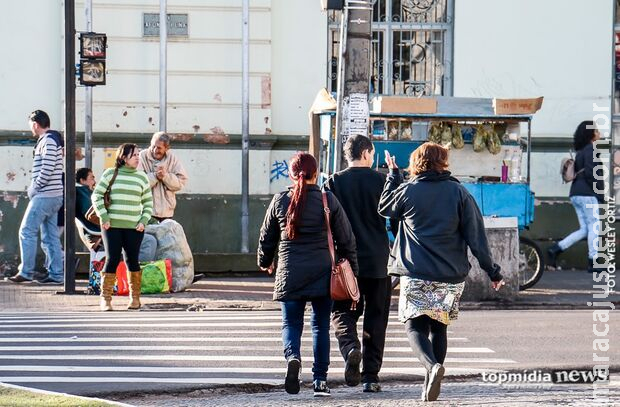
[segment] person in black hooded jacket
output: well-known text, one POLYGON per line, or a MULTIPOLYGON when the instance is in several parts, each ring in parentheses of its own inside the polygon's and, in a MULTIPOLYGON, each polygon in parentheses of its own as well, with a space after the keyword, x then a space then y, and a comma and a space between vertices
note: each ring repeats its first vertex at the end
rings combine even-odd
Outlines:
POLYGON ((573 136, 574 147, 577 152, 575 158, 575 166, 576 176, 572 182, 569 195, 572 204, 576 212, 579 224, 579 229, 575 231, 548 249, 549 264, 555 267, 557 256, 579 241, 587 238, 588 248, 588 272, 594 272, 593 260, 597 253, 595 242, 598 236, 596 229, 599 222, 592 209, 595 205, 605 202, 604 195, 604 182, 602 173, 598 175, 599 181, 595 177, 597 164, 594 159, 599 156, 594 147, 594 142, 600 138, 600 134, 593 121, 583 121, 577 128, 573 136))
MULTIPOLYGON (((299 374, 301 367, 300 345, 304 322, 304 312, 307 301, 312 303, 311 321, 314 346, 314 357, 313 372, 315 396, 328 396, 330 392, 326 384, 330 349, 329 327, 332 304, 330 289, 331 263, 321 190, 316 184, 318 174, 316 160, 309 153, 298 153, 292 158, 289 168, 289 175, 295 184, 290 190, 275 195, 268 208, 260 232, 257 253, 258 266, 264 270, 273 269, 274 257, 278 253, 273 299, 281 302, 283 319, 282 335, 287 368, 284 388, 290 395, 300 392, 299 374)), ((326 191, 330 217, 331 228, 338 258, 347 258, 356 276, 358 272, 355 238, 345 213, 335 196, 326 191)))
POLYGON ((492 282, 492 287, 497 290, 504 284, 499 266, 492 261, 481 213, 473 197, 448 171, 448 151, 436 143, 425 143, 411 154, 409 171, 413 178, 404 184, 393 158, 386 155, 386 161, 390 170, 379 204, 379 212, 383 217, 399 219, 400 223, 388 266, 388 274, 400 276, 399 320, 405 324, 411 347, 427 371, 422 397, 426 401, 433 401, 438 398, 444 371, 443 363, 447 352, 447 325, 458 317, 458 308, 464 285, 464 281, 470 270, 467 248, 469 247, 492 282))

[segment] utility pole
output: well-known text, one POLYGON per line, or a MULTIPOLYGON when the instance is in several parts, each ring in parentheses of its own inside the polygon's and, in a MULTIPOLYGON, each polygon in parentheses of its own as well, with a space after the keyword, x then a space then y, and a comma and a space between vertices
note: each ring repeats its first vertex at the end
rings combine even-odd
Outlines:
POLYGON ((342 153, 344 143, 349 136, 357 134, 368 135, 368 103, 370 72, 371 31, 373 0, 345 0, 341 16, 340 33, 340 43, 338 63, 338 77, 336 129, 334 156, 334 171, 339 171, 347 166, 342 153))
POLYGON ((249 0, 243 0, 242 7, 242 169, 241 222, 241 253, 249 253, 249 152, 249 0))
MULTIPOLYGON (((85 153, 85 163, 87 168, 92 168, 92 126, 93 120, 92 116, 93 108, 93 87, 89 86, 85 86, 85 137, 84 141, 85 153)), ((85 0, 85 8, 86 32, 92 32, 92 0, 85 0)))
POLYGON ((159 105, 160 109, 159 116, 159 131, 167 131, 167 0, 160 0, 159 32, 160 36, 160 66, 159 77, 160 81, 159 86, 159 105))
POLYGON ((75 235, 73 226, 75 221, 75 190, 73 182, 75 171, 75 130, 76 126, 75 111, 75 97, 76 89, 75 82, 76 78, 75 71, 75 0, 65 0, 65 28, 64 32, 65 46, 65 127, 64 131, 65 141, 65 222, 64 245, 65 252, 64 261, 64 294, 75 294, 75 235))

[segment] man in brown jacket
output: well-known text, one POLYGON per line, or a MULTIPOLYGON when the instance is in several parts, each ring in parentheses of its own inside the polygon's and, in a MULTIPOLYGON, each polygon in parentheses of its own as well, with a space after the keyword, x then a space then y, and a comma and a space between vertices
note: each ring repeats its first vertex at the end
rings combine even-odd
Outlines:
POLYGON ((140 155, 138 169, 146 172, 149 179, 152 190, 153 198, 153 213, 152 217, 161 222, 162 221, 173 217, 176 204, 176 193, 184 187, 188 178, 185 170, 179 160, 170 150, 171 137, 164 132, 157 132, 153 135, 149 149, 141 150, 140 155))

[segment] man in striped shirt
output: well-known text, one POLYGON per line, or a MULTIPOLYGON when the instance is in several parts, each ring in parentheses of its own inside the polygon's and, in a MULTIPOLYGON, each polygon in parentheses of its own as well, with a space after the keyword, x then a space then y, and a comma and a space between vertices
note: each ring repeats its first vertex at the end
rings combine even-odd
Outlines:
POLYGON ((20 283, 31 282, 34 274, 38 235, 41 231, 41 245, 46 257, 45 263, 48 267, 48 276, 37 282, 45 284, 63 284, 63 259, 57 223, 58 212, 63 202, 63 149, 59 141, 61 137, 59 133, 50 129, 50 118, 43 110, 36 110, 29 117, 30 128, 34 136, 38 138, 33 154, 33 161, 31 183, 27 190, 30 200, 20 226, 19 235, 21 263, 18 269, 18 275, 8 278, 9 282, 20 283))

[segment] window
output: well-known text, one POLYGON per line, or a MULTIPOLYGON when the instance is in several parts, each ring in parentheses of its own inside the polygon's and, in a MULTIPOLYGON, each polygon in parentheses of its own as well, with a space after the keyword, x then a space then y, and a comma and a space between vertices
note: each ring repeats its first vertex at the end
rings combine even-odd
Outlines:
MULTIPOLYGON (((452 95, 452 44, 454 0, 376 0, 373 9, 370 93, 392 95, 452 95)), ((328 51, 329 55, 329 86, 332 91, 336 90, 340 12, 328 13, 330 46, 328 51)))

